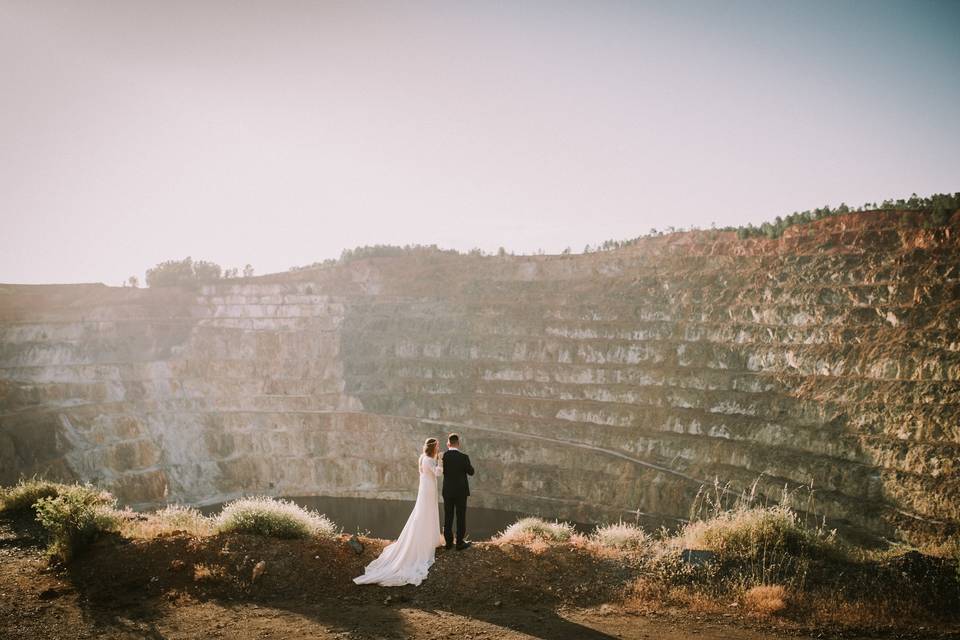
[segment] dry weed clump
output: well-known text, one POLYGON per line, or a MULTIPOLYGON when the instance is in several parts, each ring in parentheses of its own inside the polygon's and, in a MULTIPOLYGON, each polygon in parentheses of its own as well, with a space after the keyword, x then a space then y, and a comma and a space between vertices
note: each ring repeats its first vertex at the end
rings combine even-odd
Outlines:
POLYGON ((709 519, 691 522, 684 527, 676 539, 676 543, 683 548, 711 550, 724 560, 747 560, 769 551, 808 556, 832 546, 834 542, 833 534, 807 528, 800 524, 795 513, 786 506, 738 508, 722 512, 709 519))
POLYGON ((755 613, 763 615, 771 615, 783 611, 787 605, 787 591, 782 585, 759 585, 751 588, 746 591, 743 596, 743 600, 747 609, 755 613))
POLYGON ((331 539, 339 535, 339 529, 324 515, 303 508, 290 501, 275 499, 267 497, 247 497, 226 504, 215 522, 217 531, 223 533, 233 532, 244 533, 280 538, 306 538, 314 536, 331 539))
POLYGON ((557 543, 570 542, 576 532, 571 524, 557 521, 551 522, 535 517, 526 517, 518 520, 494 537, 493 541, 497 543, 507 543, 541 547, 548 543, 557 543))
POLYGON ((601 547, 621 551, 635 551, 647 548, 653 543, 649 534, 640 527, 626 523, 620 522, 613 524, 609 524, 597 527, 590 537, 591 541, 601 547))
POLYGON ((214 531, 214 523, 212 519, 205 516, 195 508, 182 505, 170 505, 151 514, 134 514, 130 512, 124 512, 125 519, 121 525, 121 533, 127 537, 147 539, 179 533, 183 533, 196 537, 211 535, 214 531))
POLYGON ((825 561, 830 558, 845 558, 845 550, 837 543, 834 533, 805 527, 791 509, 781 506, 768 507, 740 507, 720 512, 708 519, 691 522, 684 526, 680 532, 665 544, 675 550, 685 549, 706 550, 714 553, 720 569, 717 576, 731 583, 737 583, 745 587, 769 584, 785 584, 801 590, 805 582, 813 561, 825 561))
POLYGON ((803 592, 813 563, 828 555, 822 552, 833 544, 833 536, 804 527, 791 509, 782 506, 766 507, 742 503, 729 509, 714 509, 702 519, 689 522, 673 535, 663 531, 660 539, 653 542, 645 556, 644 569, 648 577, 686 591, 691 599, 695 596, 728 603, 754 587, 770 585, 783 585, 798 593, 803 592))

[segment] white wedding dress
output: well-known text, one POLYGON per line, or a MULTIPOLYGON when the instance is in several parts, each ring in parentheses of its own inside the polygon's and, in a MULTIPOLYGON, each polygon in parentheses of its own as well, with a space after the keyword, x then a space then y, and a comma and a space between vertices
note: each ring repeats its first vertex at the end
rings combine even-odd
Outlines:
POLYGON ((435 548, 444 543, 440 532, 437 480, 442 471, 435 459, 422 454, 419 459, 419 485, 417 499, 412 512, 397 540, 385 547, 380 556, 366 566, 364 575, 354 578, 356 584, 379 584, 383 586, 419 585, 426 577, 429 569, 435 560, 435 548))

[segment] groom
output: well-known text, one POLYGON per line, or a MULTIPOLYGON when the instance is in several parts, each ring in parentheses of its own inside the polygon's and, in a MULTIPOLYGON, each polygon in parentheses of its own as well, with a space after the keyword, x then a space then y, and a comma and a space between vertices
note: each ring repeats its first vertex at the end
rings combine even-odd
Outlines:
POLYGON ((466 520, 465 515, 467 498, 470 494, 467 476, 474 475, 474 470, 467 455, 459 451, 460 440, 458 434, 452 432, 448 437, 447 450, 443 455, 443 476, 442 493, 444 501, 444 527, 445 549, 450 550, 453 546, 453 522, 455 513, 457 522, 456 549, 463 550, 470 547, 471 543, 465 541, 465 532, 466 520))

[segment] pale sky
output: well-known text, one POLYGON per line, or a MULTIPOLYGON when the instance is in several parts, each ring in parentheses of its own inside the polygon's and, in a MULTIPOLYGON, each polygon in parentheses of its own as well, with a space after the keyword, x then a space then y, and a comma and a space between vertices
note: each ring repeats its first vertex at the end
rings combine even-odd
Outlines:
POLYGON ((231 267, 251 263, 259 275, 338 256, 342 249, 365 244, 435 243, 448 248, 551 252, 640 235, 655 227, 754 223, 806 208, 960 190, 960 1, 774 2, 353 2, 172 0, 0 0, 0 283, 100 282, 115 285, 161 261, 191 256, 231 267))

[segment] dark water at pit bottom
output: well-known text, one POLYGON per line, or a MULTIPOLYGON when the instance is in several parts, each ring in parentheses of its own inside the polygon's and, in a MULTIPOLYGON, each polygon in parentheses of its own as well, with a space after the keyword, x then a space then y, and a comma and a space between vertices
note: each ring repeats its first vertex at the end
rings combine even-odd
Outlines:
MULTIPOLYGON (((347 533, 361 532, 374 537, 389 539, 397 539, 413 508, 414 501, 311 496, 307 497, 288 497, 284 498, 304 507, 324 514, 347 533)), ((531 514, 501 510, 467 506, 467 538, 478 541, 489 539, 520 518, 531 514)), ((208 515, 218 513, 223 504, 204 506, 199 510, 208 515)), ((588 531, 593 527, 580 523, 573 523, 578 530, 588 531)), ((439 518, 442 529, 442 501, 439 506, 439 518)))

